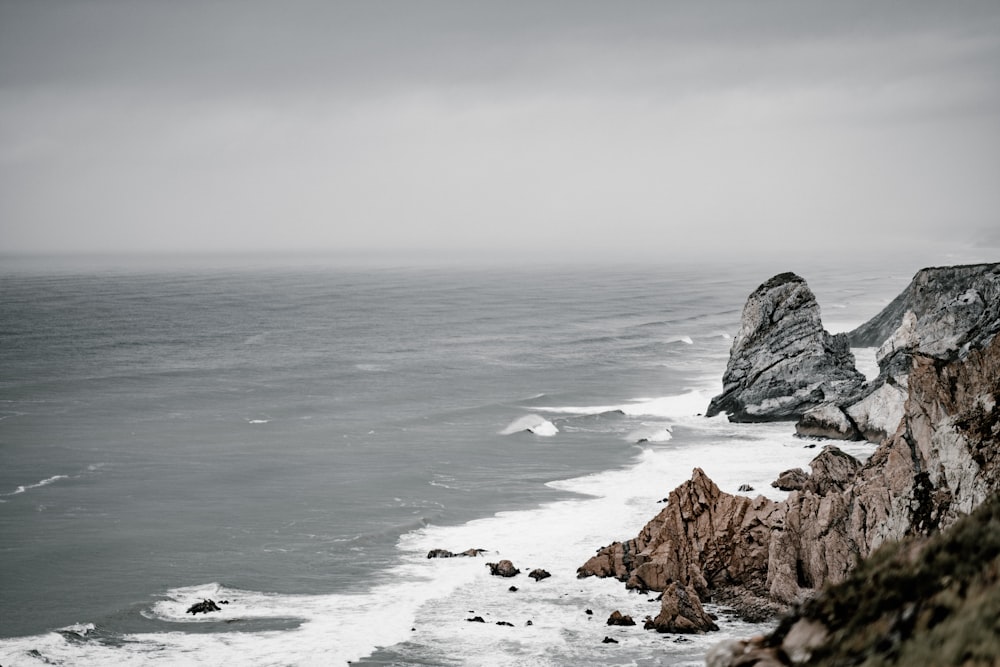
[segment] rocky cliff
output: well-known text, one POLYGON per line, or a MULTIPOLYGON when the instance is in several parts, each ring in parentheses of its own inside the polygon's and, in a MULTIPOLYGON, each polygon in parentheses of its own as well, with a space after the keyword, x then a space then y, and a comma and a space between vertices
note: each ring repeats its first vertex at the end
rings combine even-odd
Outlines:
POLYGON ((743 310, 740 328, 734 339, 728 364, 723 377, 723 393, 712 399, 707 411, 709 417, 726 411, 731 421, 772 421, 796 419, 810 409, 824 403, 841 401, 858 393, 865 379, 856 369, 846 336, 833 336, 823 329, 818 302, 804 280, 793 273, 782 273, 761 284, 749 297, 743 310))
POLYGON ((748 641, 731 640, 715 646, 706 657, 707 667, 769 667, 803 665, 825 666, 866 664, 935 667, 942 665, 1000 665, 1000 495, 994 494, 972 513, 932 539, 913 537, 884 545, 839 584, 831 586, 786 617, 772 633, 748 641))
POLYGON ((971 350, 980 348, 1000 330, 1000 263, 963 266, 928 268, 919 271, 905 290, 875 317, 845 336, 853 347, 879 347, 876 356, 880 369, 879 376, 863 387, 858 394, 845 397, 807 412, 796 427, 800 435, 849 439, 862 438, 877 442, 895 433, 902 418, 913 354, 944 360, 963 356, 971 350))
MULTIPOLYGON (((750 619, 779 607, 808 600, 822 585, 844 581, 858 562, 884 543, 927 535, 949 526, 1000 488, 1000 406, 1000 317, 983 317, 934 357, 911 349, 907 356, 907 386, 898 427, 863 465, 834 447, 828 447, 811 462, 811 472, 783 503, 760 497, 753 499, 721 492, 700 470, 671 493, 666 506, 635 538, 605 547, 579 569, 579 576, 615 576, 633 588, 661 590, 674 583, 692 588, 700 597, 721 596, 750 619)), ((997 302, 994 295, 981 312, 996 312, 997 302)))

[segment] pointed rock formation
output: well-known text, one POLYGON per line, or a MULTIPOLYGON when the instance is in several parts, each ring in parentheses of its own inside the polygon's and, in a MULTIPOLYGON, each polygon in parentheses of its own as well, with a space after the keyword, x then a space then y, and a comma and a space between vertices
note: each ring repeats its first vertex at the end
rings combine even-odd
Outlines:
POLYGON ((846 337, 842 335, 833 336, 823 329, 816 299, 804 280, 793 273, 782 273, 762 284, 750 295, 743 310, 740 328, 734 339, 728 364, 723 379, 723 393, 712 399, 706 414, 710 417, 725 412, 731 421, 773 421, 797 419, 810 409, 825 403, 841 401, 858 393, 866 378, 856 370, 846 337))

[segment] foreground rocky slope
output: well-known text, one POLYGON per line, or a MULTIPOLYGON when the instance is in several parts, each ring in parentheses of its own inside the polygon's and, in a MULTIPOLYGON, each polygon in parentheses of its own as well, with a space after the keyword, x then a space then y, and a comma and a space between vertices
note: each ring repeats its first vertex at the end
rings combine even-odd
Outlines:
MULTIPOLYGON (((605 547, 579 569, 579 576, 614 576, 633 588, 663 590, 674 584, 692 588, 702 600, 712 597, 728 603, 752 621, 809 598, 822 586, 846 580, 856 563, 884 543, 927 535, 951 525, 1000 488, 1000 335, 1000 317, 984 316, 964 331, 961 344, 938 349, 940 356, 908 351, 907 390, 899 425, 864 465, 837 449, 829 446, 811 462, 811 472, 783 503, 724 493, 700 470, 670 494, 667 505, 635 538, 605 547)), ((997 296, 991 296, 981 313, 996 313, 997 296)))
POLYGON ((802 665, 905 665, 913 667, 934 667, 942 665, 1000 665, 1000 495, 994 494, 969 516, 960 519, 952 527, 930 539, 913 537, 884 545, 839 584, 829 587, 782 620, 778 628, 767 636, 745 641, 727 641, 715 647, 705 659, 708 667, 758 667, 802 665))

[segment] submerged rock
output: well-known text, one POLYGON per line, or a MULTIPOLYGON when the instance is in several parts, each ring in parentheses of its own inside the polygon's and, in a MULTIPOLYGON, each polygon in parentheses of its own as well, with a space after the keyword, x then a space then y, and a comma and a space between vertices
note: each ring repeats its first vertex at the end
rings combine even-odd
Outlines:
POLYGON ((823 403, 838 402, 858 393, 866 378, 854 368, 854 359, 845 336, 828 334, 823 328, 816 298, 802 278, 792 273, 782 273, 765 282, 750 295, 743 310, 740 328, 734 339, 723 381, 723 393, 713 398, 706 413, 710 418, 725 411, 732 422, 794 420, 823 403))

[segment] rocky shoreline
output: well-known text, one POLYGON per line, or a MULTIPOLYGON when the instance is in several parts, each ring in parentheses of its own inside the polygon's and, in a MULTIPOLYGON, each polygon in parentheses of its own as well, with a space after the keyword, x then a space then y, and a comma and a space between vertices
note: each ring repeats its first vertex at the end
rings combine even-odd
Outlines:
MULTIPOLYGON (((700 620, 694 604, 712 599, 732 607, 747 620, 760 620, 794 608, 804 619, 834 585, 850 581, 856 566, 883 546, 909 541, 911 553, 921 552, 929 537, 949 528, 1000 491, 1000 305, 1000 264, 921 269, 906 290, 878 315, 850 333, 833 336, 823 329, 817 302, 802 277, 781 273, 757 288, 748 299, 723 380, 724 392, 712 400, 707 415, 727 413, 732 421, 795 421, 799 436, 871 440, 879 446, 864 464, 829 444, 810 464, 810 473, 790 471, 785 486, 793 489, 785 501, 723 493, 700 469, 670 494, 665 507, 633 538, 605 546, 578 569, 578 576, 616 577, 632 589, 664 591, 661 617, 683 607, 691 612, 677 631, 699 632, 714 629, 710 618, 700 620), (868 383, 855 369, 850 347, 878 346, 879 376, 868 383)), ((825 626, 822 633, 787 628, 784 622, 777 636, 715 656, 713 665, 803 664, 837 628, 825 626)))

